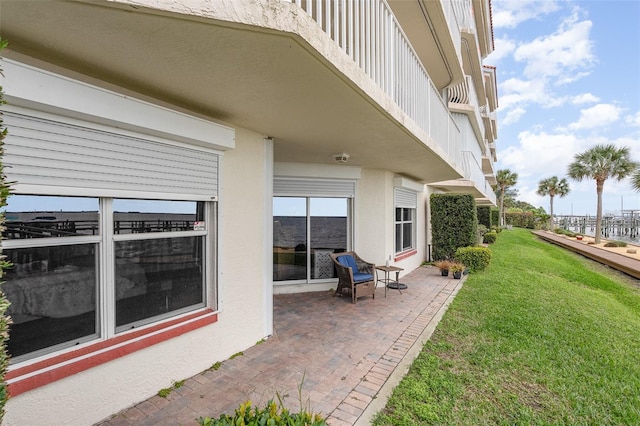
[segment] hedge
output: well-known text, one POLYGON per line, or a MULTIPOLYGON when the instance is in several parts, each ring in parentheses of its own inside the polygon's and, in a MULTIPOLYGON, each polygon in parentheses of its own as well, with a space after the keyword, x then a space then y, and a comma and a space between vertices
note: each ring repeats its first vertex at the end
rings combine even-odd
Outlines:
POLYGON ((430 198, 431 228, 432 232, 433 256, 434 260, 453 259, 455 252, 458 248, 477 244, 477 216, 475 200, 470 194, 432 194, 430 198))

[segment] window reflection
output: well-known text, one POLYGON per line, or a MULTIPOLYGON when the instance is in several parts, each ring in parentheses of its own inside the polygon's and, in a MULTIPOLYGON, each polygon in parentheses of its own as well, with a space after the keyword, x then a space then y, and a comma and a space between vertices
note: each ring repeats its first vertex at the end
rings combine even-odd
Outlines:
POLYGON ((120 326, 133 323, 195 305, 204 304, 203 284, 204 280, 204 236, 167 238, 133 241, 120 241, 115 243, 116 273, 116 325, 120 326))
POLYGON ((74 342, 83 337, 95 335, 97 331, 96 310, 97 265, 97 244, 71 245, 3 250, 12 266, 6 271, 6 282, 2 287, 10 303, 7 313, 12 319, 8 351, 14 357, 67 342, 74 342))
POLYGON ((174 201, 127 199, 114 199, 113 203, 114 215, 114 234, 122 234, 202 230, 206 229, 204 219, 204 202, 186 201, 174 201))
POLYGON ((69 237, 87 235, 99 235, 99 202, 97 198, 70 197, 18 195, 14 195, 9 197, 5 211, 6 223, 6 228, 3 232, 3 238, 10 240, 19 239, 63 237, 69 237))

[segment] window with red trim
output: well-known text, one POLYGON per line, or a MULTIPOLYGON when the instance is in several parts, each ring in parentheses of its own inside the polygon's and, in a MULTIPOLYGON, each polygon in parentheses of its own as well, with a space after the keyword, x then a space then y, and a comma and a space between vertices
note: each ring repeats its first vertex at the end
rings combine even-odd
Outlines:
POLYGON ((8 312, 12 319, 8 349, 14 363, 62 350, 81 343, 109 339, 124 331, 205 307, 207 303, 207 283, 212 277, 208 260, 211 256, 215 214, 215 202, 100 198, 83 197, 14 195, 9 198, 6 213, 7 225, 4 232, 3 251, 12 266, 6 273, 3 289, 11 303, 8 312))

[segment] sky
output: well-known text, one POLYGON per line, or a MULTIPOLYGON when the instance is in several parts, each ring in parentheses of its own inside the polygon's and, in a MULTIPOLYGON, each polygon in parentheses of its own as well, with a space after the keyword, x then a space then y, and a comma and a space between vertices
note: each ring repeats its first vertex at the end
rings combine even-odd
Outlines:
MULTIPOLYGON (((539 180, 554 176, 567 179, 571 191, 566 197, 554 197, 554 214, 595 215, 597 198, 594 180, 573 181, 567 175, 567 169, 575 155, 600 144, 609 144, 629 148, 632 161, 640 162, 640 0, 491 0, 494 35, 494 50, 483 63, 497 68, 499 107, 497 111, 498 137, 496 143, 498 160, 494 170, 507 169, 518 174, 518 199, 549 211, 549 198, 536 195, 539 180)), ((632 189, 628 178, 622 181, 610 179, 605 182, 603 196, 603 213, 620 214, 620 210, 640 210, 640 194, 632 189)))

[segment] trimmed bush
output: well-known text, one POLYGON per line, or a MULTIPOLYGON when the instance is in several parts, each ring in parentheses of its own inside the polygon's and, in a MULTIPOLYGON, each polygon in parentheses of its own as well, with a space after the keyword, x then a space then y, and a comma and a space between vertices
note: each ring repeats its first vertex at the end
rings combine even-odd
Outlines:
POLYGON ((499 212, 499 208, 491 208, 490 214, 491 228, 500 226, 499 212))
POLYGON ((627 247, 627 243, 622 241, 610 241, 606 243, 605 242, 604 247, 627 247))
POLYGON ((455 255, 456 261, 463 263, 472 272, 483 270, 489 265, 492 255, 490 250, 485 247, 461 247, 456 250, 455 255))
POLYGON ((471 194, 432 194, 430 198, 431 227, 432 233, 433 255, 434 260, 452 259, 457 248, 476 244, 478 240, 477 231, 477 217, 475 200, 471 194))
POLYGON ((557 228, 553 231, 558 234, 567 236, 572 237, 576 237, 577 235, 577 234, 569 230, 568 230, 561 228, 557 228))
POLYGON ((495 242, 497 238, 497 233, 495 232, 489 232, 485 234, 484 233, 483 241, 484 243, 489 244, 495 243, 495 242))
POLYGON ((478 222, 480 225, 484 225, 486 228, 490 229, 492 225, 491 214, 491 207, 487 206, 478 206, 477 209, 477 214, 478 222))

